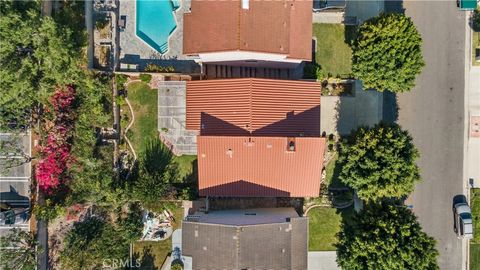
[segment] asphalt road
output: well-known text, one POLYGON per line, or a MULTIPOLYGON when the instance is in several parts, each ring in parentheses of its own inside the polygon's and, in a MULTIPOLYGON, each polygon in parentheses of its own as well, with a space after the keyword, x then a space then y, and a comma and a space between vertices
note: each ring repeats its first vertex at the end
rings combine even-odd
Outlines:
POLYGON ((406 203, 413 203, 413 209, 424 229, 427 233, 437 239, 437 247, 440 253, 439 264, 441 269, 450 270, 464 269, 462 257, 462 241, 457 239, 453 231, 452 200, 455 195, 462 194, 465 183, 463 179, 464 134, 465 48, 465 12, 460 12, 453 1, 409 1, 403 2, 406 15, 412 18, 424 40, 423 51, 426 63, 422 73, 417 79, 416 87, 409 93, 398 94, 399 115, 398 122, 403 128, 408 129, 413 137, 415 145, 419 148, 421 156, 419 163, 423 180, 416 188, 413 194, 406 203))

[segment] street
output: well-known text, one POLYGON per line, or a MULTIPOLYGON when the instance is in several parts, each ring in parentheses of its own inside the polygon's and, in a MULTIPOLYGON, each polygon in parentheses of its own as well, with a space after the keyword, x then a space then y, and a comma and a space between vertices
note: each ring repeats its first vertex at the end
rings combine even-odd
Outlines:
POLYGON ((425 231, 437 240, 437 248, 440 252, 439 261, 440 269, 451 270, 466 269, 464 252, 462 242, 455 235, 453 229, 452 200, 455 195, 463 194, 466 183, 463 164, 464 160, 465 64, 465 41, 466 13, 458 10, 454 1, 405 1, 403 5, 406 15, 412 18, 423 38, 423 53, 426 64, 421 75, 417 79, 416 87, 409 93, 397 94, 398 100, 399 114, 398 123, 413 136, 415 145, 419 149, 421 157, 419 163, 423 181, 417 185, 415 190, 407 202, 413 204, 413 209, 425 231))

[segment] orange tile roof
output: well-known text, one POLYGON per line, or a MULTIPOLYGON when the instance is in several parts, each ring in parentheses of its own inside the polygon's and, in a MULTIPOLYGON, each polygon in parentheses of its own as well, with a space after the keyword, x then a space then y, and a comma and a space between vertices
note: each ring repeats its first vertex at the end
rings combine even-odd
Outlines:
POLYGON ((325 149, 325 139, 320 137, 314 138, 299 137, 295 138, 275 137, 253 137, 197 136, 198 158, 199 188, 199 196, 263 197, 307 197, 319 195, 323 157, 325 149), (294 140, 295 151, 288 151, 289 140, 294 140))
POLYGON ((294 81, 246 78, 242 79, 187 81, 186 110, 186 129, 200 131, 201 135, 275 136, 288 136, 297 137, 301 136, 312 137, 320 137, 320 107, 321 85, 316 82, 294 81))
POLYGON ((312 0, 249 0, 249 9, 242 9, 241 1, 233 0, 221 1, 191 0, 191 13, 184 13, 183 42, 183 53, 188 54, 194 54, 211 52, 232 51, 237 50, 270 53, 285 54, 289 58, 307 60, 311 60, 312 52, 312 0))

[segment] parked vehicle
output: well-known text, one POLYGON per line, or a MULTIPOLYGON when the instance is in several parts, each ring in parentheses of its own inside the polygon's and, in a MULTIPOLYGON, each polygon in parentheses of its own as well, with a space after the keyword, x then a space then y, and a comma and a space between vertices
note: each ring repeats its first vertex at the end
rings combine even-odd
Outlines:
POLYGON ((12 208, 9 204, 5 203, 1 203, 0 206, 0 225, 11 225, 22 224, 26 223, 29 219, 29 208, 12 208))
POLYGON ((461 10, 468 11, 472 11, 476 9, 477 5, 477 0, 457 0, 457 7, 461 10))
POLYGON ((473 221, 471 213, 471 210, 467 203, 463 202, 462 203, 458 203, 454 205, 454 225, 455 231, 457 235, 459 238, 472 239, 473 237, 473 221))

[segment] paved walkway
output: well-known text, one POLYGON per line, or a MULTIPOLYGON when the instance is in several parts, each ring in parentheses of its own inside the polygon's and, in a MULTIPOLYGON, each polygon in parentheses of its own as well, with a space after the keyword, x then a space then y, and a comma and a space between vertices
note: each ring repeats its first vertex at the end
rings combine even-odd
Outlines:
POLYGON ((167 146, 172 147, 172 152, 177 155, 196 155, 197 151, 196 142, 196 132, 186 130, 185 126, 186 120, 186 83, 183 81, 160 81, 157 83, 158 93, 158 131, 159 129, 161 139, 167 146))
POLYGON ((314 252, 310 251, 309 253, 308 251, 308 270, 333 270, 340 269, 337 264, 336 261, 336 251, 318 251, 314 252))
POLYGON ((480 136, 474 131, 480 129, 480 120, 474 121, 476 119, 480 119, 480 66, 474 66, 476 67, 471 67, 469 77, 469 89, 467 101, 468 103, 468 118, 469 124, 468 126, 469 130, 468 134, 467 155, 467 176, 469 179, 473 179, 474 185, 475 187, 480 188, 480 170, 479 166, 480 162, 480 136))

